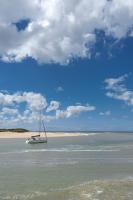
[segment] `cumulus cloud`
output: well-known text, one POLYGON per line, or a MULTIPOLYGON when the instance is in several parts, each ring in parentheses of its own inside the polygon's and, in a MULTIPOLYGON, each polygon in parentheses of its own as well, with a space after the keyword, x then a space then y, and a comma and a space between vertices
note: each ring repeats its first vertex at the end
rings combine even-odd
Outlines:
POLYGON ((108 89, 116 91, 122 91, 126 90, 125 86, 122 84, 123 82, 128 76, 127 74, 124 75, 117 78, 113 78, 105 79, 105 83, 107 84, 106 89, 108 89))
POLYGON ((7 115, 18 115, 19 111, 18 113, 18 109, 8 108, 9 107, 6 107, 2 108, 2 109, 0 113, 2 116, 7 115))
POLYGON ((106 111, 104 112, 100 112, 99 115, 104 116, 110 116, 111 115, 111 111, 106 111))
POLYGON ((66 110, 57 110, 56 112, 56 116, 57 120, 59 118, 68 118, 72 116, 72 115, 76 115, 81 113, 82 112, 94 111, 95 110, 95 106, 85 105, 87 106, 77 105, 75 106, 68 106, 66 110))
POLYGON ((12 0, 11 2, 7 0, 1 0, 0 13, 0 55, 1 59, 7 62, 16 61, 18 62, 27 57, 31 57, 39 62, 48 63, 54 62, 57 63, 66 63, 70 60, 76 57, 90 57, 92 45, 95 45, 96 41, 96 31, 100 30, 104 31, 106 36, 111 36, 116 39, 120 39, 128 36, 132 36, 133 18, 133 0, 114 0, 110 1, 104 0, 97 1, 97 0, 30 0, 12 0), (28 20, 27 27, 22 31, 18 31, 16 24, 22 20, 28 20))
POLYGON ((69 106, 66 108, 62 110, 60 107, 60 102, 53 100, 48 103, 47 99, 43 95, 39 93, 29 92, 23 92, 21 93, 19 92, 11 94, 2 92, 0 92, 0 122, 1 126, 23 126, 23 124, 25 124, 29 125, 29 124, 33 125, 37 123, 40 116, 40 111, 42 114, 42 118, 47 122, 49 122, 53 120, 58 120, 61 118, 68 118, 81 113, 95 110, 95 107, 87 104, 88 105, 77 105, 69 106), (52 114, 49 112, 54 111, 52 114))
POLYGON ((105 80, 106 86, 106 91, 107 89, 106 96, 107 96, 111 98, 112 98, 123 101, 127 104, 131 106, 133 106, 133 91, 127 88, 124 83, 123 83, 128 76, 127 74, 124 75, 117 78, 110 78, 105 80))
POLYGON ((49 111, 57 110, 59 108, 60 104, 58 101, 51 101, 49 106, 47 107, 46 112, 51 112, 49 111))
POLYGON ((47 105, 47 103, 46 98, 41 95, 42 94, 31 92, 16 93, 12 94, 5 94, 1 92, 0 93, 0 105, 7 106, 7 105, 9 106, 13 105, 17 103, 18 104, 25 102, 26 103, 28 108, 32 111, 37 110, 37 111, 42 109, 46 107, 47 105))

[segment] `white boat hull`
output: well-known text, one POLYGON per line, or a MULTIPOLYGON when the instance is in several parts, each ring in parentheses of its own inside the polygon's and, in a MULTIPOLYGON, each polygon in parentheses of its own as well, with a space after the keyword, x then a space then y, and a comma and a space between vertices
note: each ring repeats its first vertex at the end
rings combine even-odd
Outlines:
POLYGON ((26 144, 34 144, 43 143, 47 143, 47 140, 44 138, 39 138, 33 139, 31 138, 26 140, 26 144))

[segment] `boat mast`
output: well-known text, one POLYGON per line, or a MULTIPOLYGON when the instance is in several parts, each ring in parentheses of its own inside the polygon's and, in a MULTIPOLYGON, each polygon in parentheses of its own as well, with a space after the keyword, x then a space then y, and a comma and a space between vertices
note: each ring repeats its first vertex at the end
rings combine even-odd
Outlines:
POLYGON ((39 124, 39 135, 40 135, 42 131, 41 132, 41 128, 43 128, 43 131, 45 135, 46 141, 46 143, 48 139, 47 138, 46 129, 44 124, 44 120, 42 118, 42 110, 40 110, 39 124))
POLYGON ((48 139, 47 138, 46 129, 45 128, 44 121, 42 121, 42 123, 45 135, 46 141, 46 143, 48 139))
POLYGON ((41 133, 41 120, 42 116, 41 118, 42 113, 41 115, 41 110, 40 110, 38 119, 39 123, 39 136, 41 133))

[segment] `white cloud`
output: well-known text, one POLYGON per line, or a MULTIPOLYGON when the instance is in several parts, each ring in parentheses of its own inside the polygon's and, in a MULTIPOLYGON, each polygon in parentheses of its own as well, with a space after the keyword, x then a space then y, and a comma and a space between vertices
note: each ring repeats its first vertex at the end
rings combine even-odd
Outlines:
POLYGON ((18 115, 19 111, 18 113, 18 109, 8 108, 9 107, 6 107, 2 108, 2 111, 0 113, 2 116, 7 115, 18 115))
POLYGON ((100 112, 99 115, 104 116, 110 116, 111 115, 111 111, 106 111, 104 112, 100 112))
POLYGON ((51 101, 49 106, 47 107, 46 112, 51 112, 49 111, 57 110, 59 108, 60 104, 58 101, 51 101))
POLYGON ((96 43, 96 30, 100 30, 104 31, 106 35, 110 35, 116 39, 120 39, 126 37, 127 35, 132 36, 133 18, 133 0, 114 0, 110 1, 104 0, 97 1, 97 0, 26 0, 12 0, 11 2, 7 0, 1 0, 0 13, 0 53, 1 59, 8 62, 15 61, 20 61, 28 56, 34 58, 39 62, 48 63, 52 62, 61 63, 67 63, 71 58, 78 57, 89 57, 91 54, 91 47, 96 43), (25 30, 18 32, 14 24, 14 23, 24 19, 30 19, 30 22, 25 30))
POLYGON ((117 78, 113 78, 105 79, 105 83, 107 84, 106 89, 114 90, 115 91, 119 91, 117 90, 122 91, 126 90, 125 89, 125 86, 121 83, 129 76, 126 74, 117 78))
POLYGON ((125 103, 131 106, 133 106, 133 91, 127 88, 126 87, 123 83, 128 76, 126 73, 125 75, 117 78, 113 78, 107 79, 105 81, 106 85, 107 83, 106 88, 107 89, 106 96, 107 96, 111 98, 114 98, 115 99, 124 101, 125 103))
POLYGON ((10 106, 16 103, 21 103, 25 102, 26 103, 28 108, 32 111, 37 110, 41 110, 41 109, 46 107, 47 106, 47 102, 46 100, 41 94, 32 92, 15 93, 13 94, 5 94, 1 92, 0 93, 0 105, 4 105, 9 106, 10 104, 10 106))
POLYGON ((64 91, 63 87, 59 86, 60 87, 57 87, 56 91, 59 92, 63 92, 64 91))
POLYGON ((24 99, 25 102, 26 100, 29 109, 32 111, 37 110, 37 111, 42 109, 46 108, 47 104, 46 98, 42 96, 42 95, 38 93, 28 92, 24 92, 23 95, 22 100, 24 99))
POLYGON ((95 106, 85 105, 87 106, 77 105, 75 106, 68 106, 66 110, 57 110, 56 112, 56 116, 57 120, 59 118, 68 118, 72 116, 72 115, 76 115, 82 113, 83 112, 94 111, 95 110, 95 106))
POLYGON ((6 126, 4 127, 13 126, 11 127, 18 126, 16 127, 25 125, 29 126, 30 123, 32 127, 36 124, 37 124, 40 111, 42 112, 42 116, 46 122, 49 122, 53 120, 58 120, 61 118, 68 118, 81 113, 95 110, 95 107, 87 104, 86 106, 82 105, 68 106, 66 109, 62 110, 60 108, 60 102, 53 100, 49 103, 47 103, 47 100, 43 95, 39 93, 29 92, 21 92, 23 93, 17 92, 12 94, 1 92, 0 93, 0 122, 1 126, 6 126), (52 111, 56 111, 52 113, 52 115, 48 114, 48 113, 52 111))

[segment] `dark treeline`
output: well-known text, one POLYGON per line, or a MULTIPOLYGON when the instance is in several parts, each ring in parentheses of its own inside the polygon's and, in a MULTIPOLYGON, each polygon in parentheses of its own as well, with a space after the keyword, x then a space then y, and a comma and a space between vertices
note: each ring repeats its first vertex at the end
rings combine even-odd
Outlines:
POLYGON ((28 132, 28 130, 27 129, 19 128, 10 129, 6 129, 2 128, 4 129, 0 129, 0 132, 28 132))

